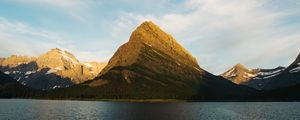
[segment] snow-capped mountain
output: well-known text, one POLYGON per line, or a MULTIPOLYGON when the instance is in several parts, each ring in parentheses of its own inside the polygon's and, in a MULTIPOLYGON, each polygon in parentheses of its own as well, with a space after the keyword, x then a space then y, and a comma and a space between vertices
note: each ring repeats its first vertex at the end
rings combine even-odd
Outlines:
POLYGON ((237 84, 242 84, 260 90, 270 90, 278 88, 291 86, 293 85, 300 84, 300 54, 299 54, 295 61, 290 65, 287 67, 280 67, 282 66, 272 69, 247 69, 241 65, 237 65, 229 70, 223 74, 221 76, 237 84))
POLYGON ((93 64, 84 64, 79 62, 75 57, 75 56, 68 52, 56 48, 52 49, 46 53, 41 55, 37 58, 33 57, 19 56, 13 56, 6 58, 1 62, 0 69, 2 71, 6 74, 12 77, 22 84, 36 89, 53 89, 62 87, 66 87, 74 84, 78 84, 90 79, 93 79, 101 70, 105 65, 105 63, 101 63, 93 62, 93 64))
POLYGON ((10 98, 18 96, 23 97, 21 96, 32 94, 30 93, 34 93, 33 90, 23 85, 22 85, 14 79, 9 76, 10 75, 4 74, 4 73, 0 71, 0 98, 10 98))
POLYGON ((247 81, 248 82, 243 83, 243 85, 247 85, 248 86, 256 89, 261 90, 268 84, 270 79, 274 77, 276 77, 283 72, 286 68, 284 67, 279 66, 279 67, 272 69, 256 69, 257 72, 255 77, 252 78, 247 81))
POLYGON ((238 64, 236 65, 229 70, 222 74, 220 75, 223 77, 237 84, 241 84, 246 82, 254 77, 256 77, 259 73, 260 72, 255 69, 249 69, 245 67, 245 66, 241 64, 238 64))
POLYGON ((270 90, 278 88, 291 86, 295 85, 300 84, 300 54, 299 54, 295 61, 291 64, 283 71, 275 77, 269 78, 270 83, 269 81, 267 84, 264 88, 265 89, 270 90))
POLYGON ((80 62, 70 53, 66 51, 61 50, 57 48, 53 49, 52 49, 48 52, 38 57, 36 61, 40 69, 41 68, 48 68, 59 71, 71 69, 80 64, 80 62))
POLYGON ((283 67, 280 66, 274 69, 257 69, 255 70, 259 71, 256 76, 257 77, 252 78, 255 79, 263 79, 270 78, 274 77, 278 75, 287 68, 283 67))

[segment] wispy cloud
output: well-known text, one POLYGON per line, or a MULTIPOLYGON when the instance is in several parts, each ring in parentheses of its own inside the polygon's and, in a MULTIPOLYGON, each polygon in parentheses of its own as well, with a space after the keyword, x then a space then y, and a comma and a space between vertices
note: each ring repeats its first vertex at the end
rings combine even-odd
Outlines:
POLYGON ((81 6, 83 4, 85 4, 84 1, 78 0, 14 0, 16 1, 33 4, 39 4, 50 5, 62 7, 67 8, 75 8, 81 6))
POLYGON ((101 4, 101 1, 93 0, 11 0, 14 2, 30 5, 37 6, 41 7, 42 6, 46 8, 53 9, 60 9, 61 12, 65 12, 70 16, 78 20, 83 22, 87 22, 88 21, 87 18, 91 17, 90 11, 89 11, 91 7, 96 5, 101 4))
POLYGON ((57 46, 65 46, 69 45, 71 41, 69 41, 60 36, 59 34, 42 29, 32 27, 24 23, 16 21, 10 21, 3 17, 0 17, 0 37, 1 43, 0 47, 1 51, 5 51, 4 55, 13 54, 35 55, 41 52, 38 50, 43 50, 51 48, 57 46))
POLYGON ((61 35, 57 33, 38 28, 33 27, 27 24, 21 22, 8 20, 6 18, 0 17, 0 51, 1 57, 5 57, 14 54, 21 55, 36 56, 44 53, 52 48, 57 48, 57 47, 62 49, 67 50, 75 54, 79 59, 83 61, 87 61, 91 60, 94 61, 107 60, 107 57, 102 57, 105 56, 109 56, 110 53, 103 51, 88 51, 78 50, 77 46, 75 46, 71 40, 67 40, 66 38, 61 35))

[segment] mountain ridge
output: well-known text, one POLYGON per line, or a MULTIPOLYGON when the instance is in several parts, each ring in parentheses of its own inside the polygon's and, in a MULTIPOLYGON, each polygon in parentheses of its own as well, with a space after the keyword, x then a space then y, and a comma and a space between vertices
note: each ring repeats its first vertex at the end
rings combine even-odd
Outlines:
MULTIPOLYGON (((252 77, 246 78, 241 78, 243 82, 235 82, 230 78, 228 71, 230 72, 231 69, 220 75, 227 79, 237 84, 245 85, 256 89, 259 90, 272 90, 280 88, 285 87, 293 86, 297 84, 300 84, 300 81, 297 79, 300 79, 300 53, 293 62, 287 67, 281 67, 281 66, 271 69, 252 69, 254 72, 252 77)), ((244 74, 237 72, 236 71, 235 76, 241 76, 244 74)))
POLYGON ((22 84, 30 87, 36 89, 42 89, 44 90, 49 89, 53 89, 61 87, 67 87, 72 85, 81 83, 87 80, 92 79, 99 73, 106 64, 104 63, 93 62, 81 63, 76 58, 74 55, 66 51, 56 48, 54 48, 37 57, 19 56, 13 55, 9 57, 2 59, 0 66, 0 70, 9 75, 15 79, 22 84))

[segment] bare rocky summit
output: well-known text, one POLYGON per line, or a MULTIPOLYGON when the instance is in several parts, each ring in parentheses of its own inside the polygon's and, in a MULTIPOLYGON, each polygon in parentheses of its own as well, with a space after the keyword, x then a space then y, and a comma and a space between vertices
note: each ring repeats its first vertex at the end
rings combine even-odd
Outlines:
POLYGON ((253 69, 249 69, 245 67, 245 66, 241 64, 238 64, 236 65, 227 71, 225 73, 221 74, 221 76, 233 82, 233 83, 240 84, 244 83, 253 78, 254 77, 256 77, 259 72, 259 70, 253 69))
POLYGON ((154 50, 152 51, 156 53, 156 54, 161 55, 159 52, 163 52, 166 56, 170 57, 175 62, 185 64, 191 66, 192 66, 198 69, 200 68, 197 62, 196 58, 195 58, 183 47, 170 35, 161 30, 160 28, 150 21, 147 21, 143 23, 134 31, 133 31, 128 42, 121 46, 110 60, 108 64, 101 73, 103 73, 102 74, 106 72, 114 66, 126 66, 131 65, 138 61, 138 59, 143 52, 145 52, 146 47, 154 50))

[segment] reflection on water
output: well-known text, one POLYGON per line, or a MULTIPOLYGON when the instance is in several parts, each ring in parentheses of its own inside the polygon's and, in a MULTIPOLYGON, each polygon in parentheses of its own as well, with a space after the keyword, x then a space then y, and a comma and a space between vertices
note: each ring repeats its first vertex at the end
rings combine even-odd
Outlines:
POLYGON ((127 120, 142 119, 152 119, 157 120, 161 119, 168 120, 174 120, 178 119, 180 120, 219 119, 250 119, 248 120, 257 119, 269 119, 273 120, 276 119, 280 120, 287 119, 300 119, 300 103, 296 102, 215 102, 181 103, 136 103, 114 102, 79 101, 68 101, 46 100, 37 100, 15 99, 0 99, 0 119, 10 119, 14 120, 19 119, 37 120, 52 119, 90 119, 111 120, 109 119, 118 120, 123 119, 127 120))

